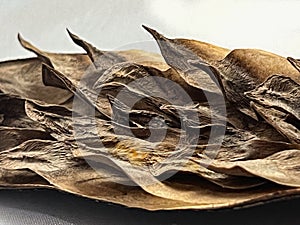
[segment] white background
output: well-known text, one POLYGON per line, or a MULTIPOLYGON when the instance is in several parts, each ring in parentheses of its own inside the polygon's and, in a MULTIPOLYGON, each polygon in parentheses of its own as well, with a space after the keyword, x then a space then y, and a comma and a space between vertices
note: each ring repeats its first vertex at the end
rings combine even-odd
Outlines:
POLYGON ((185 37, 205 41, 229 48, 260 48, 286 56, 300 58, 300 1, 292 0, 230 0, 226 1, 216 0, 130 0, 101 1, 75 0, 62 1, 56 0, 52 1, 30 0, 0 0, 0 60, 34 56, 20 47, 16 38, 18 31, 26 38, 42 49, 57 52, 83 52, 80 48, 73 44, 67 34, 65 28, 69 28, 74 32, 92 43, 101 49, 115 49, 138 41, 153 40, 141 27, 141 23, 156 29, 168 37, 185 37))

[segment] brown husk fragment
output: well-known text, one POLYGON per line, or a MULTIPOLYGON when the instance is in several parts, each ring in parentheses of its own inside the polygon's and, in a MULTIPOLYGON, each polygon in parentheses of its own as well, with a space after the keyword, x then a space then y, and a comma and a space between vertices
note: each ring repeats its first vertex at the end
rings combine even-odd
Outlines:
POLYGON ((4 188, 52 188, 95 199, 151 210, 232 208, 300 194, 300 182, 299 165, 300 159, 300 88, 299 61, 291 58, 286 59, 280 56, 260 50, 248 49, 231 50, 195 40, 181 39, 169 39, 150 28, 144 27, 157 41, 163 56, 138 50, 116 51, 101 51, 68 30, 71 39, 85 50, 87 54, 61 54, 42 51, 18 36, 21 45, 36 54, 37 58, 15 60, 0 63, 0 186, 4 188), (182 90, 189 95, 190 100, 184 97, 182 90))

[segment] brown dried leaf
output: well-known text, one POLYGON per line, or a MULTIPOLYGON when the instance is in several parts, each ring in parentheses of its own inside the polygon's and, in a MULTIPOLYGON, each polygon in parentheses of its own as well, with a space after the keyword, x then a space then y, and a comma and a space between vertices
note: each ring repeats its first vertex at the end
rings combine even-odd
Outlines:
POLYGON ((61 104, 68 100, 72 96, 64 90, 59 89, 51 87, 45 87, 42 81, 42 72, 41 74, 42 61, 37 58, 31 58, 29 59, 25 59, 17 60, 2 62, 0 64, 0 90, 4 93, 14 96, 18 96, 21 98, 25 98, 35 100, 45 104, 61 104))
POLYGON ((299 143, 300 137, 300 103, 299 99, 300 95, 300 85, 289 77, 277 75, 275 75, 268 78, 265 82, 258 86, 253 90, 245 94, 252 101, 251 105, 256 111, 259 114, 271 125, 290 140, 295 143, 299 143))
POLYGON ((0 63, 0 79, 4 81, 0 85, 0 132, 1 138, 0 159, 0 187, 43 187, 54 188, 87 197, 151 210, 188 208, 207 209, 237 206, 289 195, 299 194, 300 181, 298 164, 300 160, 299 129, 299 62, 291 58, 285 59, 279 56, 259 50, 245 49, 229 50, 201 42, 184 39, 169 39, 149 28, 145 27, 156 40, 168 65, 155 54, 138 51, 102 51, 68 31, 73 41, 85 49, 88 54, 56 54, 42 51, 18 36, 23 47, 37 54, 38 58, 0 63), (155 78, 166 78, 174 82, 170 84, 155 78), (159 178, 172 175, 177 172, 175 176, 163 181, 159 178), (221 107, 227 107, 227 117, 221 107), (186 92, 192 99, 183 98, 186 92), (138 186, 127 186, 123 183, 130 183, 138 186), (226 96, 225 103, 222 94, 226 96), (213 107, 212 100, 216 103, 213 107))
POLYGON ((141 65, 154 67, 160 70, 166 70, 170 68, 165 64, 163 59, 160 55, 153 53, 147 52, 140 50, 136 50, 114 51, 103 51, 98 49, 89 43, 85 41, 78 36, 72 33, 67 29, 69 35, 74 42, 75 43, 83 48, 87 53, 93 63, 98 70, 105 70, 110 68, 110 67, 122 62, 137 63, 141 65))
MULTIPOLYGON (((207 92, 211 95, 221 95, 221 87, 219 86, 218 77, 214 68, 201 59, 196 52, 198 51, 194 51, 196 47, 189 48, 188 45, 184 45, 182 41, 173 40, 166 38, 153 29, 143 26, 156 40, 165 59, 168 64, 177 71, 182 78, 190 85, 197 88, 207 92)), ((199 44, 203 49, 199 48, 199 51, 207 52, 206 48, 210 48, 210 47, 205 44, 202 47, 200 43, 199 44)), ((218 55, 223 55, 224 49, 219 49, 215 46, 211 48, 213 48, 217 49, 216 52, 220 51, 218 55)), ((203 96, 199 96, 200 100, 203 96)), ((214 55, 217 59, 219 57, 214 55)))
POLYGON ((164 196, 167 198, 160 198, 146 193, 138 187, 132 187, 114 183, 119 179, 124 179, 117 172, 112 174, 112 170, 110 168, 108 173, 102 166, 96 172, 82 160, 73 158, 68 145, 61 143, 51 141, 28 141, 22 145, 12 149, 5 153, 0 153, 1 160, 0 167, 8 169, 13 168, 24 169, 29 168, 47 180, 58 189, 95 199, 107 201, 126 205, 132 207, 137 207, 151 210, 168 209, 212 209, 236 206, 268 200, 274 196, 281 197, 297 193, 299 189, 291 189, 275 186, 267 186, 241 191, 228 191, 210 184, 202 180, 187 182, 173 180, 146 188, 155 194, 164 196), (185 199, 185 202, 178 201, 178 195, 180 199, 185 199))
MULTIPOLYGON (((258 176, 267 179, 276 183, 292 187, 300 187, 299 165, 300 149, 292 149, 278 152, 265 158, 242 161, 237 161, 233 162, 227 161, 219 161, 217 160, 210 163, 209 168, 215 171, 220 171, 229 174, 243 176, 258 176)), ((205 163, 205 159, 201 162, 205 163)))
MULTIPOLYGON (((98 119, 96 120, 97 124, 94 124, 91 118, 76 119, 77 130, 80 134, 80 138, 91 147, 96 149, 91 151, 81 150, 74 152, 76 157, 96 157, 100 154, 104 154, 107 157, 128 162, 132 165, 143 166, 148 166, 153 164, 151 173, 158 176, 169 171, 179 170, 197 174, 221 186, 229 188, 241 189, 262 184, 261 180, 251 180, 215 173, 204 168, 197 164, 181 162, 187 159, 180 156, 177 160, 173 159, 171 164, 163 164, 164 161, 174 150, 180 134, 176 129, 169 128, 166 134, 160 135, 165 129, 155 128, 151 128, 151 132, 155 134, 154 141, 161 136, 165 136, 162 144, 154 145, 150 140, 146 140, 150 134, 147 129, 141 128, 130 128, 98 119), (94 138, 98 136, 105 148, 98 150, 99 142, 94 138), (132 131, 138 138, 122 135, 127 135, 132 131), (157 167, 157 163, 162 163, 163 167, 157 167)), ((58 138, 59 140, 72 139, 72 130, 65 131, 63 130, 71 126, 72 120, 69 113, 57 114, 61 110, 54 110, 53 107, 41 107, 35 106, 31 103, 27 103, 27 109, 29 114, 33 119, 37 119, 52 131, 52 135, 58 138), (51 111, 57 112, 54 114, 49 112, 51 111)), ((124 167, 117 166, 119 169, 124 167)))

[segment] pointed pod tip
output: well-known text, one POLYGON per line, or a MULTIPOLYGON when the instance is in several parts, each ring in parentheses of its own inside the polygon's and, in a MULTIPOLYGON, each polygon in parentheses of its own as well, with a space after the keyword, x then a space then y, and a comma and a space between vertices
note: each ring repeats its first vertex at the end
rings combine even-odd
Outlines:
POLYGON ((76 37, 76 35, 75 34, 71 32, 69 28, 66 28, 66 30, 70 37, 76 37))
POLYGON ((18 40, 22 45, 22 43, 24 40, 24 39, 21 34, 22 33, 18 33, 17 36, 18 40))
POLYGON ((146 25, 142 24, 142 26, 146 31, 147 29, 147 31, 151 29, 152 28, 147 27, 146 25))
POLYGON ((147 31, 157 40, 161 40, 161 39, 165 40, 166 38, 155 30, 151 28, 144 25, 141 26, 147 31))
POLYGON ((70 28, 66 28, 67 33, 71 36, 72 33, 71 32, 69 29, 70 28))
POLYGON ((23 48, 28 49, 28 46, 32 45, 22 37, 24 36, 22 36, 19 32, 17 35, 18 40, 22 47, 25 47, 23 48))
POLYGON ((68 34, 73 41, 75 43, 82 47, 83 40, 78 36, 70 31, 67 27, 66 30, 68 33, 68 34))
POLYGON ((152 35, 154 36, 155 35, 159 35, 159 33, 155 30, 151 28, 146 26, 147 25, 142 25, 142 27, 152 35))
POLYGON ((79 39, 79 37, 73 33, 67 28, 66 29, 66 30, 68 34, 71 38, 72 40, 79 39))

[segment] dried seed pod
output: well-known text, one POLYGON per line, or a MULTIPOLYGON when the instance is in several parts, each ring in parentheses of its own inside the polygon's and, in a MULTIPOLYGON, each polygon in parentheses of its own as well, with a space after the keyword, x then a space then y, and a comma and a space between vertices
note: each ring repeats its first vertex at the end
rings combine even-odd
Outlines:
POLYGON ((208 167, 216 171, 221 171, 229 174, 236 175, 250 176, 253 175, 261 177, 270 180, 279 184, 286 185, 292 187, 299 187, 300 185, 298 165, 300 152, 299 149, 292 149, 288 150, 282 151, 261 159, 256 159, 244 161, 229 162, 221 161, 223 162, 217 161, 214 162, 208 167))
POLYGON ((57 54, 42 51, 18 36, 22 46, 36 54, 38 58, 0 63, 0 78, 4 80, 0 85, 0 132, 3 137, 0 154, 0 187, 41 187, 54 188, 87 197, 151 210, 166 209, 209 209, 239 206, 299 194, 300 183, 297 164, 299 160, 299 81, 299 62, 291 58, 286 59, 260 50, 240 49, 232 51, 205 43, 186 39, 168 39, 150 28, 146 28, 157 40, 167 64, 157 55, 140 51, 102 51, 68 31, 73 41, 86 50, 87 54, 57 54), (222 144, 209 141, 213 128, 224 129, 225 134, 215 132, 213 140, 222 144), (223 103, 227 108, 227 119, 219 107, 223 103), (212 108, 207 98, 212 96, 217 106, 212 108), (192 99, 187 101, 182 93, 187 93, 192 99), (174 175, 174 170, 179 172, 166 180, 160 179, 174 175), (225 102, 220 100, 223 93, 226 97, 225 102), (137 186, 124 186, 126 182, 137 186), (181 142, 182 134, 188 134, 181 142), (7 72, 13 76, 6 77, 7 72), (72 103, 77 100, 77 105, 72 103))
POLYGON ((256 119, 256 116, 249 106, 249 100, 245 96, 245 92, 252 90, 258 85, 265 81, 269 76, 277 74, 282 74, 289 76, 297 81, 300 81, 300 74, 285 58, 265 51, 253 49, 236 49, 231 52, 222 60, 214 64, 219 72, 227 98, 233 102, 239 104, 239 109, 246 114, 256 119))
POLYGON ((253 90, 245 94, 252 101, 251 106, 271 125, 290 140, 295 143, 300 143, 300 103, 299 99, 300 93, 300 85, 289 77, 275 75, 268 78, 265 82, 258 86, 253 90))
MULTIPOLYGON (((187 50, 192 52, 197 56, 201 59, 200 60, 204 62, 209 64, 219 60, 221 60, 231 51, 228 49, 224 48, 211 44, 204 42, 202 42, 197 40, 185 39, 175 38, 177 39, 169 39, 160 34, 156 31, 155 30, 143 25, 143 28, 147 30, 158 42, 160 46, 163 55, 167 61, 168 62, 169 56, 170 58, 173 53, 175 57, 178 53, 177 52, 181 47, 183 52, 182 53, 187 50), (174 49, 179 48, 176 50, 174 49)), ((175 58, 173 60, 180 60, 175 58)), ((172 60, 171 58, 170 61, 172 61, 172 60)))
POLYGON ((137 63, 141 65, 154 67, 160 70, 166 70, 170 68, 165 64, 163 59, 160 55, 153 53, 147 52, 140 50, 136 50, 114 51, 106 51, 100 50, 95 47, 91 44, 85 41, 78 36, 72 33, 67 29, 69 35, 74 42, 75 43, 83 48, 87 53, 93 63, 98 70, 105 70, 118 63, 126 62, 133 63, 137 63))
MULTIPOLYGON (((256 115, 250 107, 250 101, 246 98, 244 93, 253 89, 259 84, 266 80, 270 76, 276 74, 284 74, 290 77, 296 81, 300 81, 300 74, 285 58, 265 51, 254 49, 236 49, 231 51, 207 44, 205 45, 201 44, 195 45, 192 41, 180 39, 168 39, 151 28, 143 27, 151 33, 158 43, 164 57, 169 65, 175 68, 193 76, 193 79, 198 79, 203 83, 199 88, 206 90, 210 79, 219 82, 225 95, 231 103, 238 104, 237 108, 246 114, 256 119, 256 115), (210 77, 203 73, 191 73, 186 69, 191 67, 190 60, 194 61, 193 66, 198 64, 197 68, 205 71, 210 77)), ((212 85, 209 89, 212 92, 217 87, 212 85)))
POLYGON ((42 81, 42 61, 38 58, 31 58, 29 59, 25 59, 8 61, 0 63, 0 77, 1 81, 0 86, 0 90, 4 93, 9 95, 16 96, 26 99, 30 99, 39 101, 40 103, 49 104, 62 104, 72 96, 64 90, 59 89, 51 87, 45 87, 42 81))
POLYGON ((170 209, 212 209, 244 205, 267 200, 275 195, 278 198, 297 193, 298 189, 289 189, 285 187, 273 186, 268 186, 241 191, 226 191, 202 180, 183 182, 175 178, 165 183, 169 187, 166 193, 165 188, 161 189, 162 185, 154 186, 148 189, 155 193, 161 192, 166 198, 161 198, 148 194, 137 187, 130 187, 114 183, 118 180, 123 178, 118 172, 112 173, 111 168, 108 174, 104 167, 100 167, 97 173, 81 160, 72 158, 68 152, 69 147, 62 143, 43 141, 44 142, 29 141, 18 147, 11 150, 9 158, 5 156, 7 153, 0 153, 1 161, 0 168, 29 168, 43 177, 58 189, 95 199, 108 201, 126 205, 132 207, 144 208, 149 210, 170 209), (184 202, 178 201, 178 195, 186 198, 184 202), (21 157, 24 160, 20 161, 21 157), (173 195, 175 190, 176 194, 173 195))
MULTIPOLYGON (((130 137, 120 136, 121 133, 120 128, 114 127, 115 132, 117 130, 119 134, 114 134, 111 129, 114 125, 104 121, 98 120, 98 134, 94 134, 85 132, 85 136, 81 136, 81 138, 92 140, 88 143, 92 146, 97 146, 96 139, 93 145, 93 137, 98 135, 104 146, 111 146, 105 151, 109 151, 112 157, 117 158, 121 160, 128 161, 132 164, 143 164, 148 165, 155 162, 164 160, 174 150, 176 139, 180 133, 175 130, 169 130, 167 136, 166 136, 162 145, 158 145, 155 149, 152 149, 151 144, 141 140, 130 137), (144 154, 147 160, 137 157, 144 154), (135 149, 133 153, 130 149, 135 149)), ((179 169, 190 173, 194 173, 204 177, 207 179, 224 187, 238 189, 242 189, 248 187, 252 187, 263 183, 259 180, 248 181, 244 179, 244 184, 240 183, 243 178, 236 178, 222 174, 217 174, 204 168, 199 167, 199 165, 187 164, 183 168, 179 160, 178 162, 172 161, 172 165, 165 165, 162 170, 156 170, 158 174, 179 169)), ((67 132, 63 130, 71 125, 70 113, 64 113, 64 110, 56 110, 52 107, 44 108, 39 107, 39 113, 35 115, 32 103, 26 107, 29 114, 33 119, 37 119, 43 123, 48 129, 53 131, 53 135, 62 141, 67 139, 70 140, 71 136, 66 133, 72 133, 72 130, 67 132), (36 118, 42 114, 44 114, 43 119, 36 118), (56 114, 51 113, 53 110, 56 114)), ((82 119, 80 125, 86 130, 93 131, 93 126, 90 122, 85 123, 86 119, 82 119)), ((75 154, 78 157, 88 157, 92 159, 88 154, 84 155, 84 151, 81 151, 75 154)), ((141 135, 146 134, 145 130, 141 129, 141 133, 137 135, 141 138, 146 138, 141 135)), ((139 130, 130 128, 136 135, 139 130)), ((96 153, 92 153, 92 156, 97 156, 100 152, 96 153)), ((159 133, 159 128, 154 132, 159 133)))
MULTIPOLYGON (((204 44, 198 43, 200 47, 199 51, 195 51, 196 47, 192 44, 193 48, 189 48, 190 44, 182 44, 186 41, 182 40, 181 41, 168 39, 154 30, 145 26, 143 26, 156 40, 167 63, 179 73, 182 78, 191 86, 195 87, 204 91, 209 92, 210 95, 222 95, 221 89, 219 85, 218 77, 216 74, 217 71, 206 62, 209 62, 208 58, 204 59, 198 56, 203 52, 206 53, 211 49, 214 49, 213 53, 213 57, 218 58, 227 50, 219 48, 215 46, 211 46, 204 44)), ((198 97, 201 99, 202 95, 198 97)))

